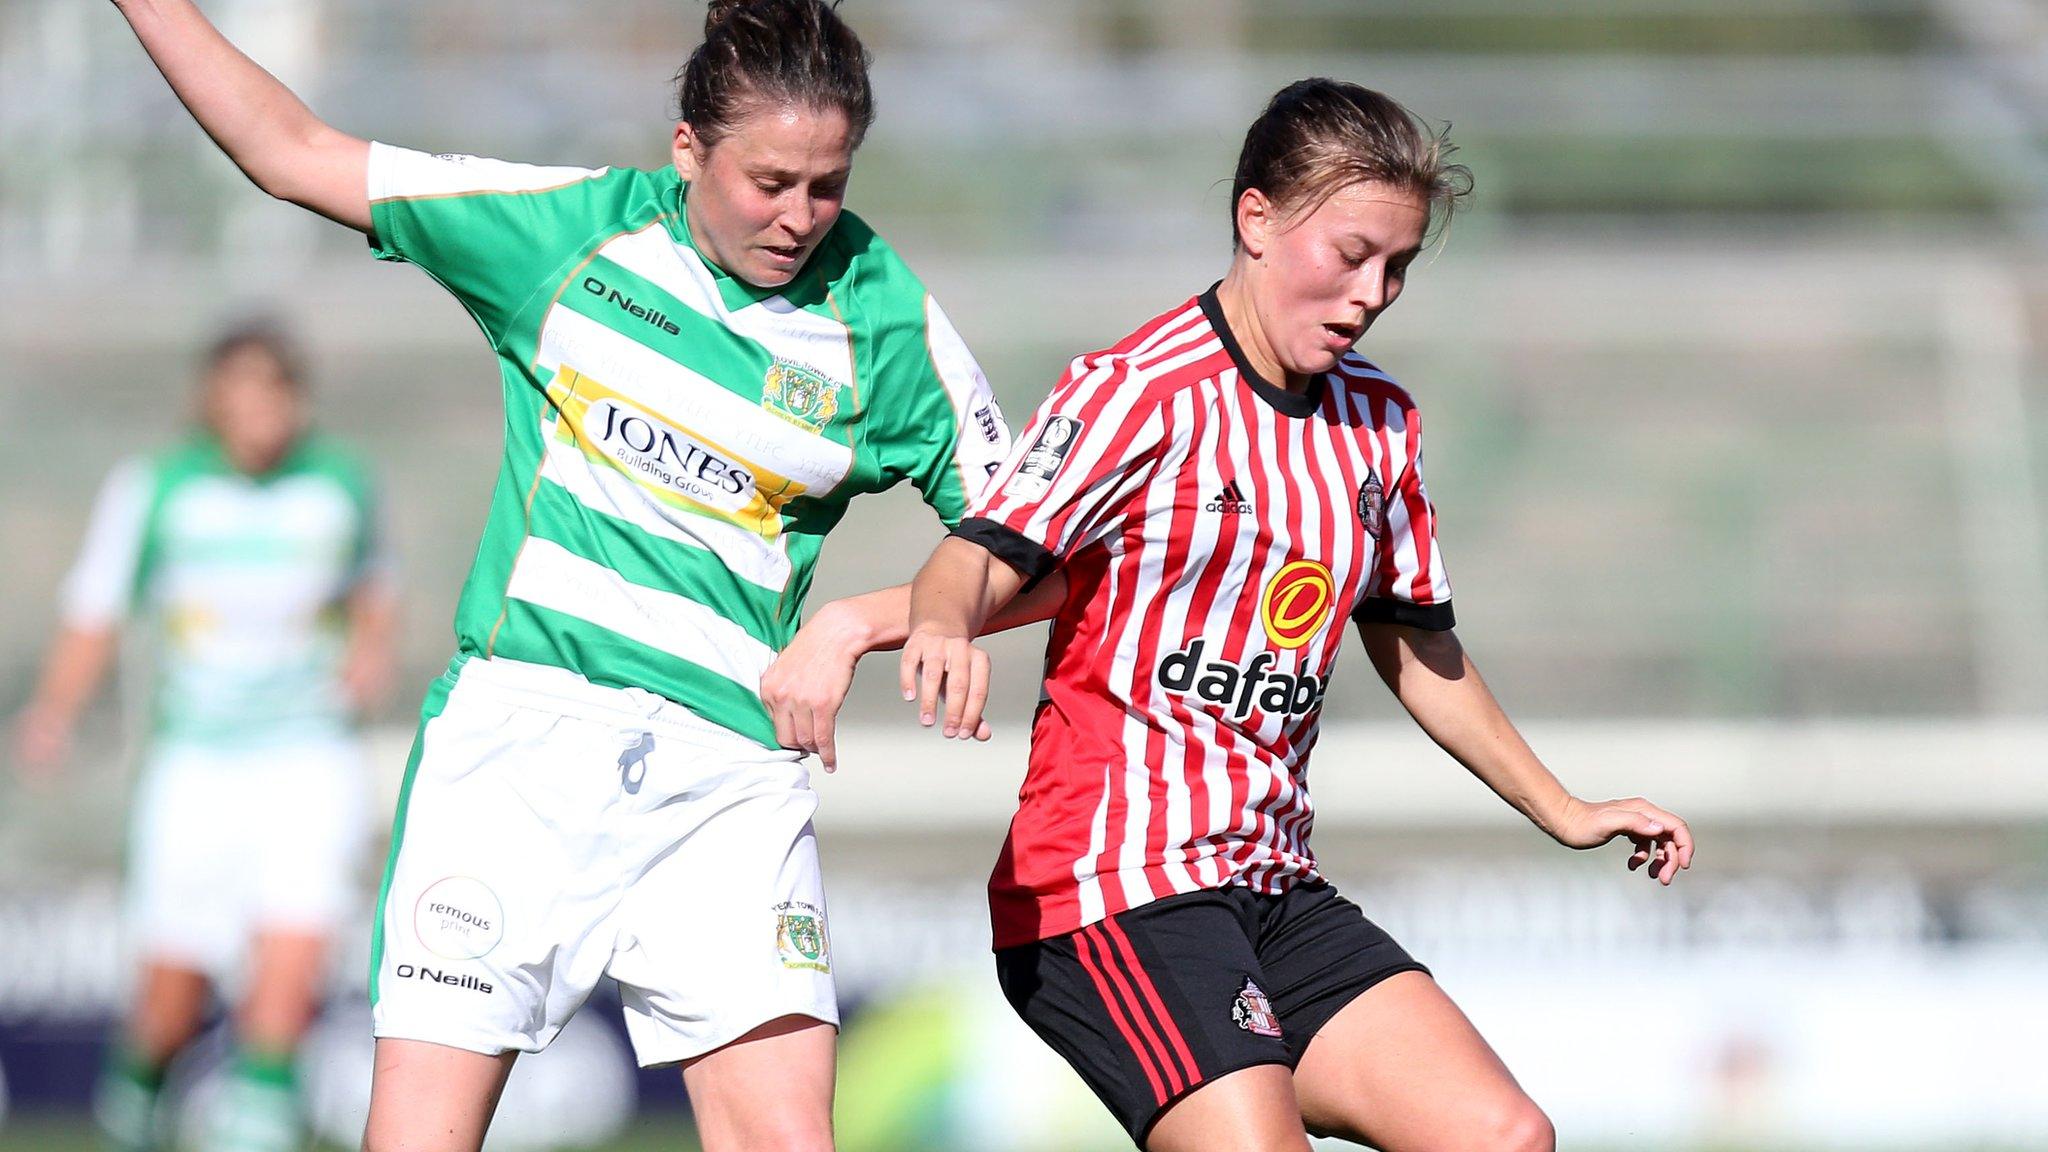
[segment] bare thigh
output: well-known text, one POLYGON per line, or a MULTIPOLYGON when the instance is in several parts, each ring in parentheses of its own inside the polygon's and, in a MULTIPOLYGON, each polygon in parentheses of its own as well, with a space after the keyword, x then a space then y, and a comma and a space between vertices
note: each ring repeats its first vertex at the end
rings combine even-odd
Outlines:
POLYGON ((767 1022, 734 1042, 684 1063, 683 1074, 704 1152, 828 1152, 832 1147, 831 1116, 836 1058, 836 1027, 808 1016, 790 1015, 767 1022))
POLYGON ((377 1040, 369 1115, 363 1143, 364 1152, 478 1152, 517 1054, 513 1052, 488 1055, 423 1041, 382 1038, 377 1040))
POLYGON ((1555 1140, 1548 1121, 1470 1022, 1427 974, 1407 971, 1382 981, 1349 1003, 1314 1036, 1294 1073, 1294 1087, 1308 1131, 1359 1141, 1389 1152, 1552 1152, 1555 1140))
POLYGON ((1242 1069, 1209 1081, 1170 1106, 1153 1124, 1145 1142, 1146 1152, 1307 1152, 1309 1147, 1289 1070, 1282 1064, 1266 1064, 1242 1069))
POLYGON ((237 1013, 237 1030, 242 1043, 269 1052, 293 1051, 312 1022, 320 1004, 330 946, 327 935, 302 931, 269 931, 258 934, 254 950, 251 982, 237 1013))

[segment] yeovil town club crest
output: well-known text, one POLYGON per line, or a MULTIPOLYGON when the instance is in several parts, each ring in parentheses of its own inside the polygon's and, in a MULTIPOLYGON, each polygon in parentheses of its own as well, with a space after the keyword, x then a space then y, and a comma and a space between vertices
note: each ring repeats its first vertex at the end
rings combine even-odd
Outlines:
POLYGON ((770 366, 764 379, 762 402, 763 408, 812 432, 819 432, 837 412, 839 385, 812 367, 778 357, 770 366))
POLYGON ((831 972, 823 909, 809 903, 798 901, 776 905, 776 944, 779 960, 785 968, 831 972))

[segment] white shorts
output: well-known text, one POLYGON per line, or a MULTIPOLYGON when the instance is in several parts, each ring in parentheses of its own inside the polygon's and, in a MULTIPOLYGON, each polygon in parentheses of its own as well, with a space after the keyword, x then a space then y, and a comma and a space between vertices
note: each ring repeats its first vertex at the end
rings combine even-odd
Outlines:
POLYGON ((608 973, 621 985, 630 1040, 642 1066, 699 1056, 779 1016, 799 1014, 838 1024, 812 815, 817 801, 798 753, 767 749, 653 693, 596 686, 565 669, 472 657, 431 689, 400 801, 372 953, 371 991, 376 1036, 423 1040, 485 1053, 543 1049, 608 973))
POLYGON ((233 748, 173 743, 158 744, 145 765, 132 807, 127 912, 134 943, 144 958, 190 966, 220 978, 233 972, 257 933, 270 930, 331 934, 358 910, 358 872, 371 828, 371 788, 360 746, 347 737, 233 748))

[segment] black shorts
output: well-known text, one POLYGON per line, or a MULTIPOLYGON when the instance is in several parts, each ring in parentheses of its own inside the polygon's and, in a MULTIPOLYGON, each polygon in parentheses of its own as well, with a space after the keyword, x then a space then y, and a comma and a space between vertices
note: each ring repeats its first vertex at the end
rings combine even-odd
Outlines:
POLYGON ((1296 1064, 1315 1033, 1356 996, 1394 973, 1427 970, 1328 884, 1316 881, 1275 897, 1233 887, 1176 895, 1127 911, 1067 935, 997 951, 997 971, 1006 998, 1031 1028, 1073 1066, 1141 1146, 1150 1127, 1168 1105, 1209 1080, 1256 1064, 1296 1064))

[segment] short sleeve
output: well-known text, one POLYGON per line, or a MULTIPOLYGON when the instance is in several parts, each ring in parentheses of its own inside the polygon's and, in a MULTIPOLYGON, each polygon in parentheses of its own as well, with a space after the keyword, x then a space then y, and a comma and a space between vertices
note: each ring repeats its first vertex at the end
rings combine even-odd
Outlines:
POLYGON ((117 467, 103 485, 94 506, 81 552, 67 577, 61 593, 61 616, 67 625, 88 629, 115 626, 127 618, 136 600, 151 504, 153 470, 146 461, 132 460, 117 467))
POLYGON ((1057 388, 1044 401, 955 534, 982 545, 1035 583, 1056 569, 1066 558, 1115 531, 1156 471, 1166 437, 1164 412, 1145 387, 1132 381, 1122 360, 1077 361, 1057 388))
POLYGON ((937 302, 925 294, 919 324, 901 329, 881 368, 884 374, 896 374, 910 399, 892 422, 889 451, 900 473, 906 475, 949 529, 959 525, 972 499, 1009 454, 1010 432, 985 374, 937 302))
POLYGON ((1357 623, 1391 623, 1440 632, 1455 627, 1450 584, 1436 538, 1436 515, 1423 481, 1420 421, 1413 407, 1403 409, 1407 461, 1390 487, 1377 494, 1372 490, 1383 485, 1383 477, 1370 475, 1358 496, 1361 516, 1369 525, 1378 520, 1374 570, 1352 616, 1357 623))
POLYGON ((549 285, 565 260, 579 252, 602 221, 597 187, 610 169, 532 166, 463 155, 434 155, 374 142, 369 152, 368 183, 373 229, 371 248, 380 259, 408 261, 420 267, 460 299, 494 340, 540 288, 549 285))

